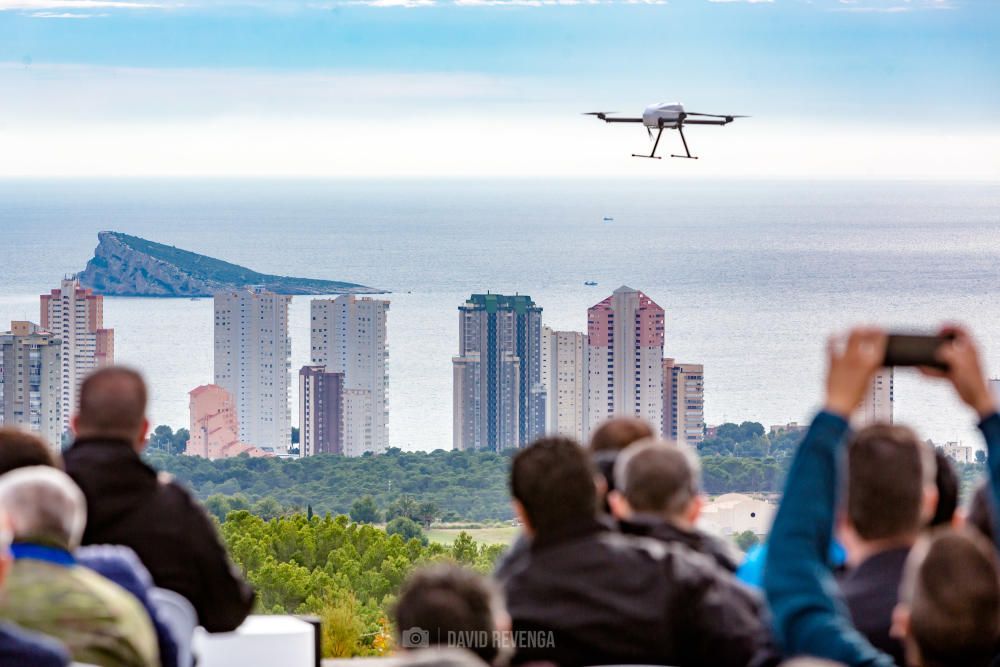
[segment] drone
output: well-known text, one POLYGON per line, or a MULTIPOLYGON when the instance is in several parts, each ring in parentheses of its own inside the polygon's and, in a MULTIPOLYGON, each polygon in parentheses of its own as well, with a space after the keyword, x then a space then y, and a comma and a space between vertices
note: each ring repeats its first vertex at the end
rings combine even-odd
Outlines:
POLYGON ((684 145, 685 155, 672 154, 671 157, 676 158, 699 159, 691 154, 683 131, 684 125, 727 125, 737 118, 743 118, 748 116, 710 114, 687 112, 681 103, 659 103, 646 107, 641 117, 612 117, 616 112, 610 111, 588 112, 582 115, 590 115, 609 123, 643 123, 651 139, 653 129, 658 130, 650 155, 632 153, 633 157, 661 159, 656 153, 664 129, 674 129, 678 131, 684 145))

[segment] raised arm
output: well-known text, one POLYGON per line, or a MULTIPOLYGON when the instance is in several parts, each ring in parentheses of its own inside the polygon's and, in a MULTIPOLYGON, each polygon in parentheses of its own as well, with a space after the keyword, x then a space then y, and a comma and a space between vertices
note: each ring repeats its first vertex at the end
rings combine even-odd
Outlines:
POLYGON ((816 417, 797 451, 788 475, 784 495, 770 534, 764 578, 764 588, 773 613, 776 636, 787 654, 816 656, 855 666, 891 667, 894 663, 891 657, 876 650, 854 629, 826 560, 834 525, 838 487, 838 472, 848 416, 860 402, 883 358, 885 343, 885 333, 874 329, 859 329, 851 332, 843 351, 830 342, 825 409, 816 417))
POLYGON ((952 384, 961 400, 976 412, 979 420, 979 427, 984 437, 987 448, 989 474, 994 506, 992 514, 994 522, 993 534, 1000 550, 1000 416, 997 412, 997 399, 991 391, 981 363, 976 343, 967 330, 958 326, 946 326, 941 333, 952 337, 952 341, 939 349, 937 357, 947 365, 947 370, 922 369, 926 375, 946 378, 952 384))

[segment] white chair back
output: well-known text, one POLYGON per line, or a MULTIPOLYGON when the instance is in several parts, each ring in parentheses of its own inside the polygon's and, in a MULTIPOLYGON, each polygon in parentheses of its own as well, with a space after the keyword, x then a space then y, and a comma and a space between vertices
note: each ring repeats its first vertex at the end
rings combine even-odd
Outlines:
POLYGON ((177 647, 178 667, 193 667, 194 662, 192 648, 192 641, 195 629, 198 624, 197 613, 189 601, 181 595, 171 590, 159 588, 152 588, 149 592, 149 597, 161 620, 171 633, 177 647))

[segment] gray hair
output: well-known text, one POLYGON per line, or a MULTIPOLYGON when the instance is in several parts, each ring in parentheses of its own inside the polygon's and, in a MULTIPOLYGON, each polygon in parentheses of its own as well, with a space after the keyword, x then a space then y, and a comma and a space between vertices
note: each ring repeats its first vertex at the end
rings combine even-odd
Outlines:
POLYGON ((45 466, 32 466, 15 470, 0 476, 0 505, 7 513, 15 541, 36 541, 57 545, 72 551, 79 547, 86 522, 86 502, 83 493, 67 474, 57 469, 45 466))
POLYGON ((656 438, 647 438, 630 445, 617 457, 613 471, 615 488, 623 494, 637 512, 664 512, 672 516, 683 511, 694 497, 701 493, 701 467, 699 458, 692 448, 685 444, 675 443, 656 438))

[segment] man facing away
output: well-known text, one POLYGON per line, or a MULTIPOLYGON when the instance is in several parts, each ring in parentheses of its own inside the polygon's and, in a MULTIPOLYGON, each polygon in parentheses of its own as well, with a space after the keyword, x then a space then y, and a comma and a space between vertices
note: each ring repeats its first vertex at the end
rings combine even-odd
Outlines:
POLYGON ((847 491, 839 528, 840 537, 847 550, 850 568, 839 583, 855 627, 876 648, 891 655, 899 667, 906 665, 902 643, 890 635, 893 611, 896 606, 905 563, 911 548, 934 515, 937 503, 936 464, 933 451, 905 426, 878 424, 860 430, 847 445, 847 491))
POLYGON ((700 463, 692 450, 658 440, 646 440, 631 445, 619 455, 614 467, 614 490, 609 493, 608 500, 612 513, 618 521, 619 530, 624 533, 649 537, 668 543, 678 543, 714 559, 718 565, 731 572, 735 572, 737 563, 732 549, 720 539, 698 530, 695 525, 704 503, 700 487, 700 463))
POLYGON ((597 499, 594 473, 584 449, 566 438, 545 438, 518 452, 513 460, 510 480, 515 510, 531 540, 526 557, 502 565, 497 576, 505 591, 515 637, 525 638, 537 633, 545 640, 521 642, 514 662, 548 661, 563 665, 630 664, 713 665, 720 667, 767 664, 773 660, 768 629, 760 618, 761 608, 753 594, 708 558, 680 545, 614 533, 596 519, 597 499))
MULTIPOLYGON (((847 614, 828 566, 824 562, 833 531, 843 442, 848 427, 847 418, 862 399, 885 355, 886 333, 878 329, 862 328, 851 331, 843 348, 834 341, 829 345, 825 403, 795 454, 782 501, 771 530, 764 584, 774 617, 776 635, 789 655, 810 655, 856 666, 890 667, 895 664, 891 656, 878 650, 855 628, 847 614)), ((1000 578, 995 551, 975 532, 940 529, 918 539, 906 561, 897 607, 893 613, 893 635, 902 639, 907 664, 913 667, 943 667, 947 665, 986 667, 995 655, 1000 632, 1000 578)), ((954 338, 939 349, 937 358, 948 367, 946 372, 922 371, 948 379, 961 399, 977 413, 988 450, 993 503, 1000 493, 1000 416, 982 371, 975 343, 963 329, 951 326, 941 332, 954 338)), ((897 470, 883 470, 885 476, 897 475, 897 470)))
POLYGON ((89 375, 81 385, 79 409, 72 422, 76 440, 64 454, 65 470, 78 484, 87 498, 89 510, 83 544, 121 544, 132 548, 149 571, 156 585, 179 593, 194 605, 200 625, 210 632, 229 632, 240 625, 251 609, 254 593, 234 569, 207 514, 181 485, 159 477, 139 456, 145 447, 149 424, 145 416, 147 391, 142 377, 133 370, 110 366, 89 375))
POLYGON ((22 627, 54 637, 66 645, 75 660, 104 667, 156 667, 160 664, 155 632, 149 617, 136 598, 119 586, 76 562, 72 552, 78 547, 86 517, 85 501, 81 492, 66 474, 53 468, 40 466, 17 469, 0 478, 0 504, 7 512, 13 533, 12 552, 15 560, 0 606, 0 616, 22 627))

